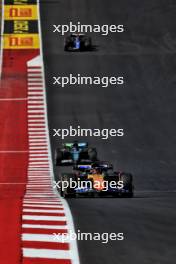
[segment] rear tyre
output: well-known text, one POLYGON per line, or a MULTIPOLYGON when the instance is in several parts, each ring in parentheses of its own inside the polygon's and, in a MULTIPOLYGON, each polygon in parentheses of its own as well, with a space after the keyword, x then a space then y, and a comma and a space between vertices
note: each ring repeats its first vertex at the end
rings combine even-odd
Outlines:
POLYGON ((88 155, 90 160, 94 162, 95 161, 97 161, 97 152, 95 148, 91 148, 89 149, 88 150, 88 155))
POLYGON ((54 156, 55 164, 56 166, 60 165, 63 157, 62 151, 60 149, 56 149, 55 152, 55 158, 54 156))
POLYGON ((91 38, 89 37, 87 38, 86 38, 84 42, 84 46, 86 50, 91 50, 92 45, 91 38))
POLYGON ((72 174, 68 174, 63 176, 62 177, 61 181, 67 183, 68 183, 68 187, 64 188, 61 190, 62 196, 62 197, 67 198, 72 198, 76 197, 76 194, 74 189, 72 188, 71 188, 70 184, 71 178, 74 182, 76 179, 76 177, 72 174))
POLYGON ((128 190, 129 190, 129 192, 125 194, 124 193, 124 197, 132 198, 134 194, 133 191, 133 178, 131 174, 123 174, 120 176, 120 180, 123 181, 124 188, 128 190))

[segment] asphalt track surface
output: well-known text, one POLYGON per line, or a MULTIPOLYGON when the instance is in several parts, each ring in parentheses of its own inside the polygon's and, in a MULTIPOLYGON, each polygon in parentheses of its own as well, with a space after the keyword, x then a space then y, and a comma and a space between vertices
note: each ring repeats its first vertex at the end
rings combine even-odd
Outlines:
MULTIPOLYGON (((60 139, 53 136, 52 128, 66 128, 70 125, 86 128, 124 128, 125 134, 124 138, 113 137, 108 140, 93 138, 86 139, 97 147, 100 159, 109 160, 119 169, 130 171, 134 174, 134 178, 136 194, 134 199, 91 198, 70 199, 69 203, 74 219, 75 227, 83 232, 124 232, 125 240, 120 242, 114 241, 105 244, 95 241, 86 241, 78 242, 81 264, 92 263, 96 264, 103 263, 172 264, 176 258, 175 244, 176 218, 175 206, 176 202, 176 180, 175 176, 176 166, 176 139, 175 135, 176 127, 175 108, 176 95, 175 88, 176 48, 175 34, 176 28, 175 20, 176 8, 174 1, 132 0, 106 1, 96 0, 92 1, 84 0, 65 0, 63 1, 42 1, 41 6, 43 41, 47 89, 47 97, 50 133, 53 153, 56 146, 61 143, 60 139), (57 34, 52 33, 52 24, 66 24, 70 21, 79 21, 83 24, 125 24, 127 30, 122 34, 111 34, 107 37, 92 33, 92 38, 97 48, 95 52, 75 53, 64 53, 63 48, 63 37, 57 34), (126 80, 123 88, 110 87, 106 88, 94 87, 73 87, 57 88, 52 85, 52 76, 66 76, 71 73, 86 75, 114 76, 123 74, 126 80)), ((56 179, 60 170, 55 169, 56 179)), ((65 140, 72 141, 73 137, 65 140)))

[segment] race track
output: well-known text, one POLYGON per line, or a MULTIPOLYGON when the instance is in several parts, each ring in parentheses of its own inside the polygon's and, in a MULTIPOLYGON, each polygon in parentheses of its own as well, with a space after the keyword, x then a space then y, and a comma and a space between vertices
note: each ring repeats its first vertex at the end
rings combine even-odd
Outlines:
MULTIPOLYGON (((61 141, 58 137, 53 137, 52 128, 66 128, 79 125, 83 128, 123 128, 125 132, 125 137, 113 137, 106 140, 94 138, 82 138, 78 140, 86 140, 97 147, 100 159, 111 161, 117 169, 123 169, 134 173, 135 191, 135 199, 116 199, 110 198, 92 199, 86 198, 70 199, 69 203, 75 222, 75 227, 83 232, 123 232, 125 236, 124 242, 112 241, 105 245, 98 241, 86 241, 78 242, 81 264, 119 263, 152 264, 172 264, 176 256, 175 246, 176 216, 175 208, 176 198, 176 181, 175 177, 176 165, 176 139, 175 134, 176 128, 175 107, 176 97, 175 88, 176 48, 175 34, 176 26, 173 22, 176 14, 176 4, 169 4, 173 1, 151 0, 121 0, 117 1, 113 0, 106 1, 96 0, 92 1, 84 0, 44 1, 40 3, 41 10, 44 56, 47 92, 48 113, 52 152, 61 141), (92 38, 97 51, 81 53, 64 53, 63 48, 63 37, 53 33, 53 24, 66 24, 70 21, 79 21, 83 24, 124 24, 126 29, 123 34, 112 34, 105 36, 93 33, 92 38), (124 76, 125 82, 123 87, 81 87, 68 86, 64 88, 53 86, 53 76, 67 76, 71 73, 92 76, 124 76)), ((55 170, 56 180, 59 171, 55 170)), ((73 137, 65 140, 72 141, 73 137)))

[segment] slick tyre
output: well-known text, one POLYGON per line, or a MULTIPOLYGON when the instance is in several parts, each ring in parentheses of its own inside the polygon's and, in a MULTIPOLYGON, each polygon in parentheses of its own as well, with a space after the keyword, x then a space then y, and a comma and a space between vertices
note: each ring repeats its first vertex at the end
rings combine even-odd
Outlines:
POLYGON ((123 181, 123 184, 125 188, 129 190, 129 193, 124 194, 124 197, 132 198, 133 196, 133 179, 131 174, 123 174, 120 176, 120 180, 123 181))
POLYGON ((55 152, 55 158, 54 156, 55 164, 56 166, 60 165, 63 157, 62 152, 60 149, 56 149, 55 152))
POLYGON ((71 188, 70 184, 71 178, 74 182, 76 179, 73 174, 68 174, 63 176, 62 175, 62 179, 61 181, 65 183, 68 183, 68 186, 67 187, 62 189, 62 197, 67 198, 72 198, 76 197, 76 194, 74 189, 72 188, 71 188))
POLYGON ((85 51, 86 50, 91 50, 92 42, 91 43, 91 38, 86 38, 84 42, 85 51))
POLYGON ((97 161, 97 153, 96 149, 90 148, 88 151, 88 155, 90 160, 93 161, 97 161))

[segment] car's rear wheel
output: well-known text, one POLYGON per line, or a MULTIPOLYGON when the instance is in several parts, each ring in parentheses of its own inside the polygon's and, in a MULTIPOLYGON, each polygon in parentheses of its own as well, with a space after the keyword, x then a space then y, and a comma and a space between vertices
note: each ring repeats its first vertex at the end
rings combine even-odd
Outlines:
POLYGON ((85 49, 89 50, 89 48, 90 50, 92 45, 91 38, 89 37, 87 38, 85 38, 84 43, 84 45, 85 49))
POLYGON ((65 184, 69 183, 68 184, 68 186, 61 188, 62 197, 67 198, 71 198, 76 196, 75 189, 71 187, 73 186, 70 185, 71 181, 72 178, 72 181, 76 181, 76 177, 72 174, 69 174, 62 176, 62 178, 61 182, 65 184))
POLYGON ((56 166, 60 165, 63 157, 63 153, 62 152, 59 148, 55 150, 55 158, 54 156, 55 164, 56 166))
POLYGON ((123 173, 125 174, 120 175, 120 180, 123 181, 123 188, 128 190, 128 192, 123 195, 125 197, 132 198, 134 194, 133 191, 133 178, 131 174, 127 174, 123 173))
POLYGON ((96 161, 97 159, 97 153, 96 149, 92 148, 88 149, 88 155, 90 160, 92 161, 96 161))

